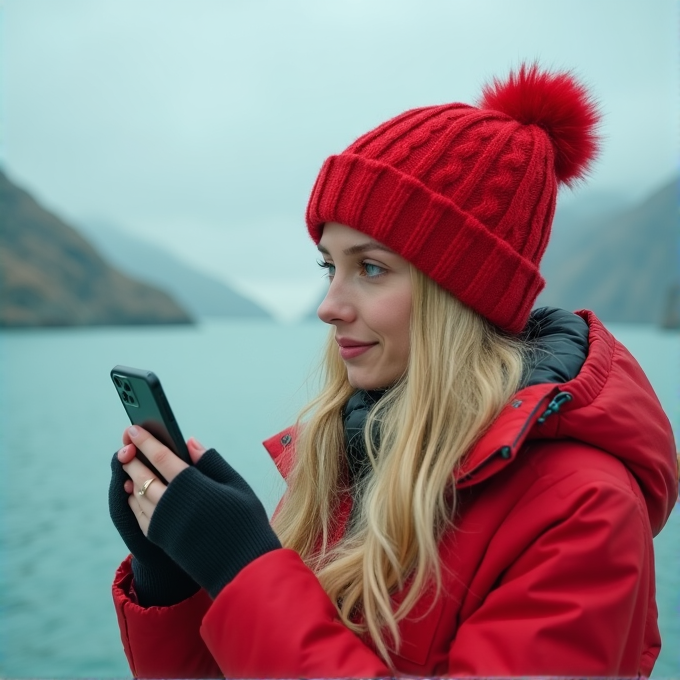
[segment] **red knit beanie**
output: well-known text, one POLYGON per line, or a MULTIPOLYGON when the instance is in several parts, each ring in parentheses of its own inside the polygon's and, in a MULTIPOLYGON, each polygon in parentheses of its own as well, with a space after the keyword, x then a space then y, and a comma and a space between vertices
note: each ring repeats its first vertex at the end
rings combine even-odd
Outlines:
POLYGON ((519 333, 525 326, 532 306, 545 284, 538 267, 548 242, 559 182, 570 184, 584 176, 599 147, 596 126, 600 118, 596 105, 583 86, 570 74, 541 71, 535 63, 511 73, 505 82, 494 81, 485 87, 478 107, 457 103, 425 107, 406 111, 359 138, 342 153, 328 158, 321 169, 308 204, 306 219, 311 238, 318 244, 325 222, 338 222, 358 230, 389 247, 478 313, 509 333, 519 333))

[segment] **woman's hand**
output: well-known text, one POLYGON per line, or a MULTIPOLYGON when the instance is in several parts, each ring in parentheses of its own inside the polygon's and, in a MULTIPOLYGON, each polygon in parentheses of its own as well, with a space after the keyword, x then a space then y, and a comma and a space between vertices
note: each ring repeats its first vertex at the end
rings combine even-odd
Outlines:
MULTIPOLYGON (((184 600, 198 591, 200 586, 161 548, 146 537, 148 532, 149 520, 142 512, 141 506, 133 501, 137 498, 144 499, 136 495, 134 483, 123 468, 122 461, 128 466, 135 457, 135 447, 131 445, 132 441, 126 431, 124 438, 125 446, 111 457, 111 479, 109 487, 109 512, 113 523, 132 556, 133 583, 138 602, 142 606, 168 606, 184 600)), ((197 442, 193 441, 188 448, 199 459, 203 448, 197 442)), ((135 468, 146 468, 139 460, 135 460, 135 468)), ((164 486, 159 479, 148 486, 153 487, 159 485, 164 486)), ((146 479, 152 478, 150 472, 146 479)), ((148 512, 152 513, 151 508, 147 508, 148 512)))
POLYGON ((131 480, 125 485, 130 510, 134 512, 141 531, 146 537, 214 598, 242 568, 265 553, 282 546, 271 528, 263 506, 249 485, 214 449, 207 450, 192 438, 187 443, 193 465, 188 465, 142 428, 134 426, 127 429, 124 435, 124 445, 117 457, 131 480), (156 469, 168 482, 167 486, 136 457, 136 450, 141 451, 156 469))
MULTIPOLYGON (((181 472, 189 466, 144 429, 137 426, 131 426, 126 429, 123 435, 124 446, 118 451, 118 459, 131 479, 125 482, 124 487, 129 496, 128 503, 136 517, 144 536, 148 536, 148 528, 155 509, 167 488, 155 474, 135 456, 139 449, 169 483, 181 472)), ((192 437, 186 442, 192 462, 196 464, 207 450, 192 437)))

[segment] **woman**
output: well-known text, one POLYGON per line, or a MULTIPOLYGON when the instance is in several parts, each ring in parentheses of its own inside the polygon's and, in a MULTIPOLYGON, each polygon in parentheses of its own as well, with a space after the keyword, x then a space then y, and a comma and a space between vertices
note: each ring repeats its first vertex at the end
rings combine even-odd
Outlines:
POLYGON ((649 675, 660 647, 656 616, 652 536, 662 529, 678 494, 672 428, 639 365, 589 311, 530 310, 544 283, 537 268, 548 241, 558 185, 582 178, 597 149, 597 108, 570 74, 543 73, 534 64, 486 88, 479 107, 455 104, 411 110, 374 129, 323 165, 308 205, 307 226, 321 253, 331 284, 318 316, 332 327, 325 357, 326 386, 293 427, 264 443, 289 485, 271 526, 254 492, 220 456, 191 439, 188 443, 194 466, 189 467, 142 429, 129 428, 113 464, 110 503, 112 518, 132 553, 116 574, 114 595, 124 646, 134 675, 146 677, 302 677, 414 675, 649 675), (139 448, 169 482, 167 488, 134 455, 139 448))

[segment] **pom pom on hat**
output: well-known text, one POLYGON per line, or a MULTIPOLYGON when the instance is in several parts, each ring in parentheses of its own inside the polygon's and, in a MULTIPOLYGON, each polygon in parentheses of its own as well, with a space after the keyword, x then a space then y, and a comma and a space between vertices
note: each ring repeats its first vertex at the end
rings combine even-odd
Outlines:
POLYGON ((534 124, 544 129, 550 138, 555 149, 555 171, 558 181, 570 185, 576 180, 583 178, 600 147, 596 129, 601 117, 596 103, 584 87, 569 73, 553 73, 541 71, 535 62, 529 66, 522 64, 517 72, 511 72, 506 82, 495 79, 483 88, 482 98, 479 105, 483 109, 491 109, 508 115, 515 120, 526 125, 534 124))
POLYGON ((466 305, 509 333, 520 333, 526 324, 532 307, 545 283, 538 269, 550 236, 559 182, 569 184, 584 176, 598 149, 597 124, 601 115, 587 90, 569 73, 553 73, 525 63, 504 81, 495 80, 483 89, 479 108, 458 102, 408 110, 363 135, 341 153, 327 158, 319 174, 307 207, 306 220, 310 235, 318 244, 326 222, 337 222, 350 226, 392 249, 466 305))

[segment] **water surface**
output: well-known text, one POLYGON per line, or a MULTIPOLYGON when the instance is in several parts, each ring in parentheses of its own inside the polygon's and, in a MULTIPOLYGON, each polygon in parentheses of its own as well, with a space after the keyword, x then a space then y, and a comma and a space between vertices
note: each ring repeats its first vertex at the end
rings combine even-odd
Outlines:
MULTIPOLYGON (((0 479, 3 522, 0 549, 0 677, 124 677, 130 674, 122 650, 110 593, 112 574, 127 551, 108 517, 109 462, 127 419, 107 374, 118 363, 154 370, 161 379, 185 437, 193 435, 209 446, 214 446, 243 474, 271 512, 282 492, 282 483, 260 442, 289 424, 311 394, 304 381, 317 361, 326 331, 322 323, 310 322, 286 326, 269 321, 213 321, 192 328, 74 329, 7 331, 0 334, 0 479)), ((656 541, 660 619, 665 646, 653 676, 680 677, 680 517, 677 508, 666 529, 656 541)), ((641 362, 676 428, 680 419, 680 337, 650 327, 610 326, 641 362)))

